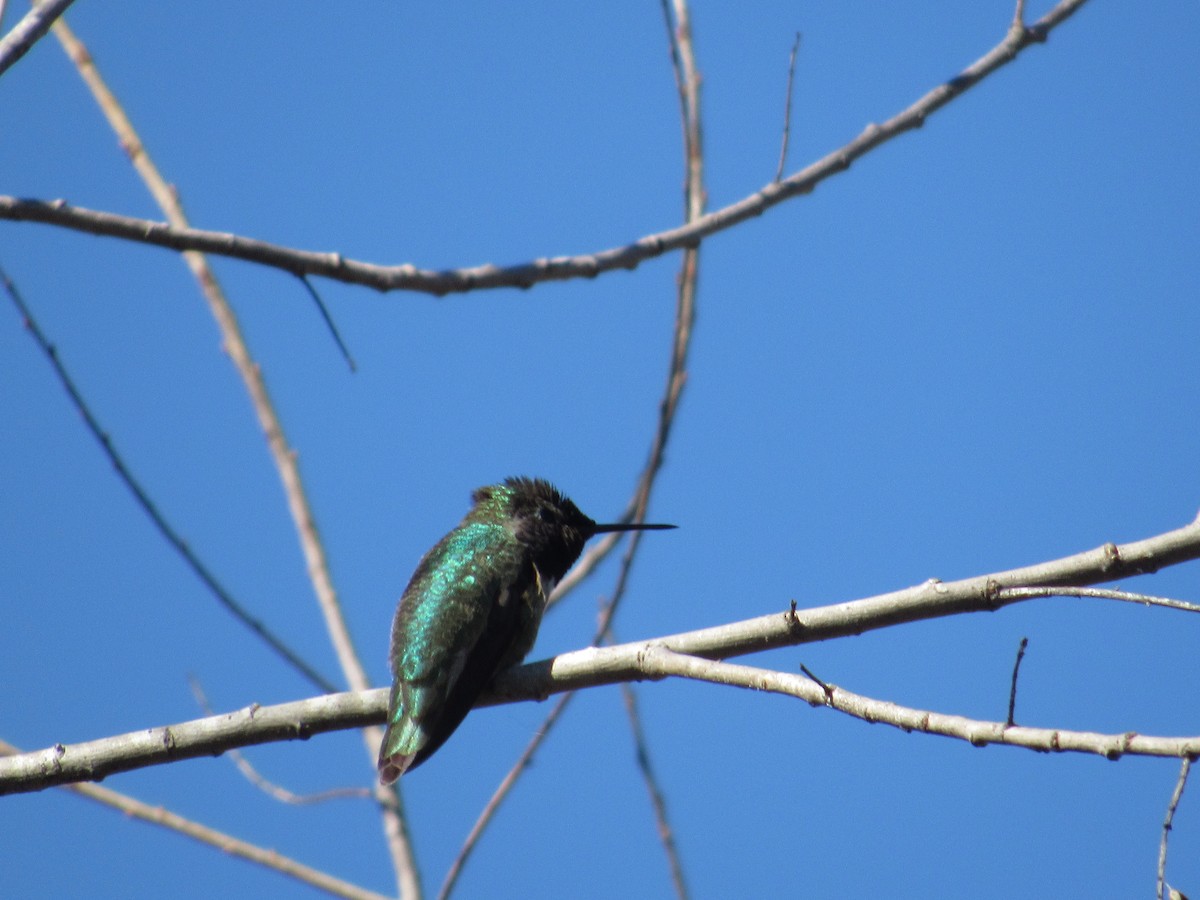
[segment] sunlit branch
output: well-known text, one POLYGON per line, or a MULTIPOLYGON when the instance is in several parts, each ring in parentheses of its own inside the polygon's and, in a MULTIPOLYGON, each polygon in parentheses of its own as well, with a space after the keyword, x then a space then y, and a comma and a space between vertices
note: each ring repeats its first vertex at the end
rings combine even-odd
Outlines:
POLYGON ((630 244, 582 255, 538 259, 512 266, 483 265, 451 270, 424 270, 410 264, 387 266, 350 259, 339 253, 304 251, 232 234, 169 225, 162 222, 73 207, 63 200, 43 201, 0 196, 0 218, 37 222, 179 250, 192 250, 251 261, 300 275, 314 275, 386 291, 403 290, 439 295, 505 287, 526 288, 541 282, 593 277, 612 270, 633 269, 645 260, 697 245, 700 241, 763 213, 782 202, 811 192, 818 184, 850 168, 855 161, 885 143, 924 124, 929 116, 1011 61, 1031 45, 1044 42, 1052 30, 1080 9, 1087 0, 1063 0, 1034 25, 1011 29, 999 44, 951 79, 934 88, 904 110, 880 124, 869 124, 857 138, 791 176, 768 184, 743 199, 680 226, 646 236, 630 244))
POLYGON ((27 53, 32 46, 46 34, 54 23, 66 10, 74 0, 45 0, 45 2, 35 2, 30 10, 0 41, 0 76, 27 53))
MULTIPOLYGON (((117 810, 133 818, 174 831, 234 856, 279 872, 326 893, 349 900, 389 900, 384 896, 333 877, 272 850, 255 845, 173 813, 160 806, 151 805, 127 795, 99 785, 87 784, 69 784, 62 787, 80 796, 117 810)), ((0 754, 17 754, 20 750, 0 740, 0 754)))
POLYGON ((674 652, 660 645, 647 646, 642 656, 642 669, 648 677, 677 677, 791 696, 814 706, 826 706, 867 722, 887 724, 908 732, 918 732, 955 738, 981 747, 990 744, 1010 745, 1045 752, 1078 752, 1098 755, 1114 760, 1126 755, 1181 757, 1200 755, 1200 735, 1181 737, 1159 737, 1135 733, 1108 734, 1023 726, 1009 726, 1005 722, 979 720, 909 707, 856 694, 831 684, 817 682, 803 675, 711 660, 674 652))
MULTIPOLYGON (((492 694, 481 699, 479 706, 541 698, 575 689, 655 677, 644 666, 644 655, 657 646, 680 655, 723 659, 769 649, 855 635, 900 624, 972 612, 989 612, 1029 599, 999 596, 1001 588, 1045 584, 1086 584, 1115 580, 1200 557, 1200 523, 1200 519, 1180 529, 1124 545, 1107 544, 1097 549, 1037 565, 953 582, 930 581, 912 588, 864 599, 803 610, 789 609, 766 616, 650 640, 583 649, 512 669, 496 678, 492 694)), ((60 745, 0 760, 0 794, 30 791, 75 781, 98 780, 114 773, 204 755, 215 755, 233 747, 307 738, 317 733, 380 723, 386 714, 387 689, 336 694, 269 707, 253 706, 225 715, 73 745, 60 745)), ((1120 752, 1149 755, 1200 754, 1200 738, 1152 738, 1138 736, 1120 752)))
MULTIPOLYGON (((312 507, 308 501, 295 452, 290 445, 267 388, 261 367, 254 361, 231 305, 204 254, 193 250, 184 253, 184 259, 199 286, 220 331, 224 349, 242 379, 280 479, 324 623, 348 686, 356 692, 371 686, 346 625, 312 507)), ((54 24, 55 35, 78 70, 130 160, 173 229, 190 229, 176 189, 160 173, 119 101, 105 83, 90 53, 62 20, 54 24)), ((396 872, 401 895, 408 900, 418 900, 421 892, 397 788, 375 787, 384 822, 384 830, 396 872)), ((373 762, 382 734, 374 726, 363 733, 369 759, 373 762)))

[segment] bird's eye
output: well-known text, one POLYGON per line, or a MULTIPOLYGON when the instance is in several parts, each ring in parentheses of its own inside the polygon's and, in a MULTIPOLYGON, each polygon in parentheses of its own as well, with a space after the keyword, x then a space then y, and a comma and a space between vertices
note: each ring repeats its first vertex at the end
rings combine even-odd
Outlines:
POLYGON ((536 515, 539 520, 543 522, 551 522, 553 519, 553 515, 551 510, 543 506, 539 506, 536 511, 536 515))

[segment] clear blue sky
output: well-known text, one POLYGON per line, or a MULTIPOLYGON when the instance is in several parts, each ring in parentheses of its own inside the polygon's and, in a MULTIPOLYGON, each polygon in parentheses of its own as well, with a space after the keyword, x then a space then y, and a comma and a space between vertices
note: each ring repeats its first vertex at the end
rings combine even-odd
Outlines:
MULTIPOLYGON (((616 627, 621 639, 643 638, 914 585, 979 574, 1159 533, 1192 520, 1200 506, 1200 307, 1197 288, 1200 6, 1093 2, 1050 38, 926 123, 806 196, 703 245, 697 330, 686 397, 651 513, 682 528, 647 538, 616 627)), ((601 250, 677 224, 681 215, 680 129, 659 4, 178 4, 79 2, 69 15, 197 226, 380 262, 441 268, 601 250)), ((240 262, 214 261, 295 444, 354 636, 376 685, 387 682, 386 645, 394 603, 421 554, 465 512, 471 488, 517 473, 550 477, 597 519, 619 514, 646 454, 666 367, 678 257, 592 280, 437 299, 317 282, 361 368, 351 375, 295 279, 240 262)), ((638 689, 650 742, 694 896, 1148 896, 1177 761, 1044 755, 900 733, 780 698, 672 681, 638 689)), ((312 691, 215 604, 132 502, 10 309, 0 309, 0 737, 32 750, 197 717, 186 676, 196 674, 218 709, 299 699, 312 691)), ((168 515, 233 593, 333 678, 338 674, 271 464, 249 406, 190 274, 172 252, 21 223, 0 222, 0 256, 121 451, 168 515)), ((1036 726, 1196 735, 1198 618, 1102 601, 1056 599, 751 658, 898 703, 989 719, 1004 718, 1016 644, 1029 636, 1017 720, 1036 726)), ((1004 35, 1011 3, 857 3, 698 4, 693 19, 703 90, 709 207, 740 199, 774 176, 791 36, 801 30, 789 171, 833 150, 975 60, 1004 35)), ((580 696, 468 865, 462 897, 666 896, 670 885, 615 687, 580 696)), ((307 888, 58 791, 0 800, 0 895, 17 897, 313 896, 307 888)), ((0 79, 0 191, 147 217, 159 215, 52 37, 0 79)), ((394 888, 377 816, 365 800, 282 808, 217 758, 115 776, 109 785, 383 892, 394 888)), ((404 786, 425 878, 434 889, 478 812, 548 709, 531 704, 480 711, 404 786)), ((298 792, 367 784, 374 774, 354 732, 250 751, 262 773, 298 792)), ((584 646, 616 571, 610 565, 545 622, 533 659, 584 646)), ((1169 878, 1200 895, 1200 785, 1192 785, 1176 819, 1169 878)), ((1128 585, 1197 601, 1195 563, 1128 585)))

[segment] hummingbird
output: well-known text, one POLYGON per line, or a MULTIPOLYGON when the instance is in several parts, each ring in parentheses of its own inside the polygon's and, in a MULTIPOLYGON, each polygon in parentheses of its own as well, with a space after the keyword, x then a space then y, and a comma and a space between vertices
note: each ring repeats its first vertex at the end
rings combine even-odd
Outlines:
POLYGON ((665 524, 599 524, 580 511, 575 504, 546 480, 512 476, 499 484, 478 488, 472 495, 473 506, 461 522, 422 557, 399 602, 392 625, 390 663, 394 677, 385 732, 378 759, 380 782, 387 785, 424 761, 450 737, 497 674, 520 663, 533 646, 546 604, 557 582, 577 560, 587 540, 598 533, 675 528, 665 524))

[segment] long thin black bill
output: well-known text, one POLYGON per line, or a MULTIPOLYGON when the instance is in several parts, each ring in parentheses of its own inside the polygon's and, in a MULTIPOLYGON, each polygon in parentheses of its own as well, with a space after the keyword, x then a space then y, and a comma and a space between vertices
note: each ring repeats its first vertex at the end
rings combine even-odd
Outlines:
POLYGON ((611 523, 607 524, 597 524, 594 528, 595 533, 635 531, 662 530, 676 529, 678 526, 670 524, 630 523, 626 524, 616 523, 611 523))

